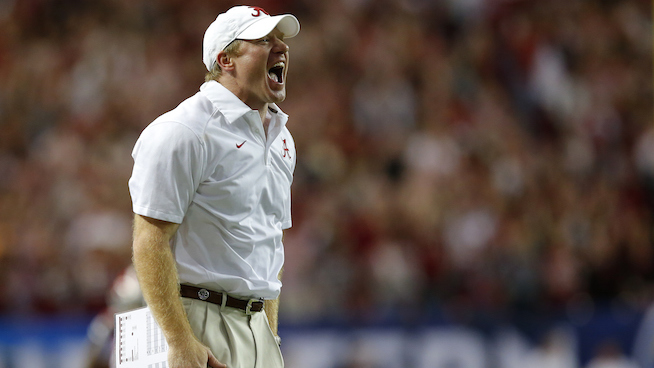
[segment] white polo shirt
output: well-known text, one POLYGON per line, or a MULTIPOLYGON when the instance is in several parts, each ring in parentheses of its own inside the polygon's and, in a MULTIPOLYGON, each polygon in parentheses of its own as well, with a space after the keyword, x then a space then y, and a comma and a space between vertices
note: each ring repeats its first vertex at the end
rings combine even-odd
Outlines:
POLYGON ((134 212, 139 215, 181 224, 171 243, 177 264, 180 282, 197 285, 218 291, 224 291, 237 297, 275 299, 279 294, 282 285, 277 276, 285 262, 282 240, 283 230, 291 226, 290 191, 296 160, 294 141, 285 125, 288 117, 275 104, 271 104, 267 115, 271 118, 266 139, 259 112, 252 110, 222 85, 211 80, 201 86, 200 91, 154 121, 142 133, 133 149, 134 166, 129 186, 134 212))

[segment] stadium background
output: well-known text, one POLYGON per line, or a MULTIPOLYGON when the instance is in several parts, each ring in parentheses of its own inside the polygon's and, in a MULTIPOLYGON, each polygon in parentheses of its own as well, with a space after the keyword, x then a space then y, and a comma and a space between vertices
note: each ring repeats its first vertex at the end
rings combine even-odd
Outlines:
MULTIPOLYGON (((645 0, 562 0, 540 1, 496 0, 282 0, 251 1, 273 13, 291 12, 301 20, 302 32, 292 40, 287 101, 279 105, 289 114, 299 158, 293 189, 293 227, 286 237, 286 267, 280 314, 288 367, 574 368, 621 355, 638 362, 642 368, 653 368, 652 323, 645 316, 654 298, 654 249, 652 245, 652 207, 654 203, 654 126, 652 122, 652 2, 645 0)), ((127 182, 132 164, 130 153, 139 132, 154 118, 194 93, 204 79, 200 39, 214 16, 237 2, 193 0, 4 0, 0 6, 0 367, 83 367, 90 352, 85 330, 93 317, 104 310, 112 282, 130 263, 131 210, 127 182)))

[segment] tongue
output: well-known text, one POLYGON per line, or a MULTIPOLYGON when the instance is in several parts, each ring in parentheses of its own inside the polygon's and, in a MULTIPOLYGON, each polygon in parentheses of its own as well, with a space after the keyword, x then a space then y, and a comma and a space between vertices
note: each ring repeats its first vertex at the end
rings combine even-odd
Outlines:
POLYGON ((278 76, 273 72, 269 72, 269 77, 274 81, 278 83, 280 82, 278 76))

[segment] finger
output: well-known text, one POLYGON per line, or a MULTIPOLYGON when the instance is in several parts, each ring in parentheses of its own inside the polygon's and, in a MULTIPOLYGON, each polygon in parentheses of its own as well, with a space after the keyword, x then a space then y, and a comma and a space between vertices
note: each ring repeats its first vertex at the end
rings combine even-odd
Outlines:
POLYGON ((210 350, 208 353, 208 363, 209 367, 218 368, 226 368, 228 367, 224 364, 218 361, 213 354, 212 354, 210 350))

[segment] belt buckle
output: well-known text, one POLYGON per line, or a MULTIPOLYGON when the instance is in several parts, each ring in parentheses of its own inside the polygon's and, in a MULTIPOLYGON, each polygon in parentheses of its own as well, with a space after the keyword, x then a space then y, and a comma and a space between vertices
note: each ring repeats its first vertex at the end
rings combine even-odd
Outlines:
POLYGON ((245 309, 245 314, 249 316, 255 314, 253 313, 256 313, 251 310, 253 302, 258 301, 255 299, 249 299, 245 309))

